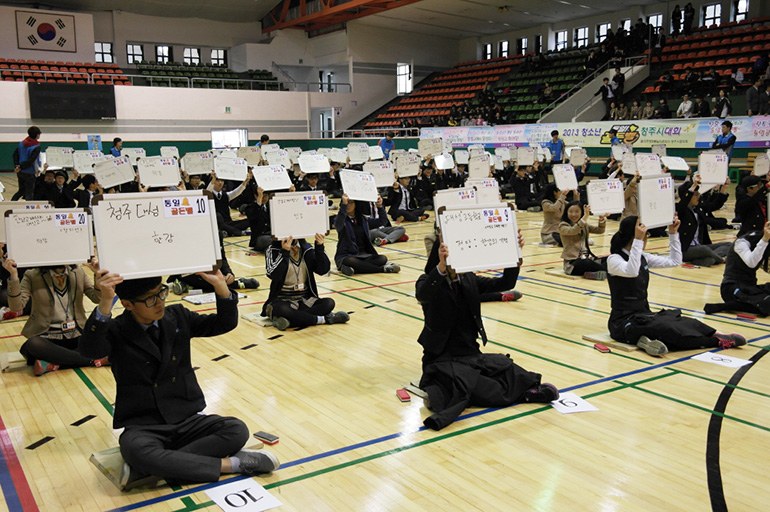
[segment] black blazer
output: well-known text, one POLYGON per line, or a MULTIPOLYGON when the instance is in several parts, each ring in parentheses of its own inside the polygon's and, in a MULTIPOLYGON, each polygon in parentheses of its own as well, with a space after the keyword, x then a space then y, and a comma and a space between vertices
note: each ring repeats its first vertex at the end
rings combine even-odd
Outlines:
MULTIPOLYGON (((399 189, 397 190, 391 187, 389 195, 390 207, 388 213, 395 219, 397 216, 397 212, 401 203, 403 195, 403 186, 399 184, 399 189)), ((417 209, 415 194, 416 192, 413 187, 407 187, 409 194, 409 200, 407 206, 407 210, 417 209)))
POLYGON ((728 194, 723 194, 719 192, 712 192, 706 200, 702 200, 691 210, 688 205, 693 194, 689 189, 691 182, 685 181, 679 189, 680 193, 680 199, 676 206, 676 210, 681 223, 679 230, 682 252, 685 253, 690 246, 695 236, 696 231, 698 231, 700 238, 699 242, 704 245, 712 243, 709 234, 706 219, 706 213, 715 211, 722 207, 728 198, 728 194))
MULTIPOLYGON (((279 240, 272 243, 265 252, 266 270, 267 276, 271 281, 269 296, 262 309, 262 315, 265 315, 267 306, 275 300, 283 287, 288 270, 290 253, 282 248, 281 241, 279 240)), ((315 244, 312 246, 303 239, 299 240, 302 258, 305 262, 308 272, 307 278, 310 292, 315 297, 319 297, 314 274, 325 275, 330 271, 330 261, 324 250, 324 246, 315 244)))
POLYGON ((79 352, 84 356, 90 358, 109 356, 111 367, 116 383, 116 394, 113 427, 118 428, 133 425, 150 425, 175 424, 205 409, 206 403, 191 364, 190 342, 192 337, 211 337, 226 333, 234 329, 238 325, 237 294, 228 299, 217 298, 217 314, 201 315, 177 304, 166 307, 164 317, 159 321, 160 333, 160 347, 154 343, 130 312, 125 312, 116 318, 103 322, 96 320, 96 310, 90 315, 79 341, 79 352))

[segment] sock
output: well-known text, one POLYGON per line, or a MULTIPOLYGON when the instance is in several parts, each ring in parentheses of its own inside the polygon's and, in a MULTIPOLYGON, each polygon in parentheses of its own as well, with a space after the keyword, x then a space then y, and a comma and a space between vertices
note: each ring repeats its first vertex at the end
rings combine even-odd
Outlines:
POLYGON ((240 473, 240 458, 234 456, 229 458, 231 464, 231 468, 233 473, 240 473))
POLYGON ((318 316, 317 319, 317 325, 324 324, 326 323, 325 317, 323 316, 318 316))
POLYGON ((238 279, 240 280, 237 281, 238 289, 244 289, 245 287, 245 285, 242 280, 238 279))

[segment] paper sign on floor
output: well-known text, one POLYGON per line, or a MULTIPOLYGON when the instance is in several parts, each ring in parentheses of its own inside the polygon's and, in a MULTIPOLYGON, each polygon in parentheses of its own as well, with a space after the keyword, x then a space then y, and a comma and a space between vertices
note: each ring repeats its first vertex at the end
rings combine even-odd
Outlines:
POLYGON ((551 404, 555 409, 563 414, 582 412, 598 411, 599 409, 586 401, 574 393, 561 393, 558 400, 551 402, 551 404))
POLYGON ((223 510, 227 512, 237 511, 246 512, 259 512, 282 506, 282 503, 269 493, 253 479, 244 479, 210 489, 205 491, 206 495, 210 498, 223 510))
POLYGON ((692 359, 733 368, 737 368, 752 363, 752 361, 727 356, 721 353, 707 352, 692 357, 692 359))

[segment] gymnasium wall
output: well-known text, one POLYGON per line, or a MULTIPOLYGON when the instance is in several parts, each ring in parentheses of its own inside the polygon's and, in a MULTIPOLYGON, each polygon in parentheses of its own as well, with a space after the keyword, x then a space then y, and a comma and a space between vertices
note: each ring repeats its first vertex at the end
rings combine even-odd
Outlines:
POLYGON ((76 62, 94 62, 94 24, 92 16, 86 13, 81 13, 58 11, 37 11, 31 8, 0 6, 0 47, 3 58, 22 59, 29 59, 76 62), (46 14, 59 14, 74 16, 75 20, 76 52, 44 51, 18 48, 16 21, 16 11, 23 11, 32 13, 39 12, 46 14))

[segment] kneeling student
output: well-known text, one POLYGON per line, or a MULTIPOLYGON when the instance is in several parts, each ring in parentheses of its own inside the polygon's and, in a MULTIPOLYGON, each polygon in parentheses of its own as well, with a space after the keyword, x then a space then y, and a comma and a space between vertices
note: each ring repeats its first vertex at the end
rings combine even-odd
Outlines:
POLYGON ((240 473, 251 475, 271 472, 279 467, 278 459, 266 450, 242 450, 249 438, 249 430, 244 422, 236 418, 203 413, 206 403, 191 364, 191 339, 195 337, 212 337, 232 331, 238 324, 237 295, 230 291, 221 272, 198 274, 214 287, 217 299, 217 313, 206 315, 196 313, 179 304, 165 306, 168 290, 159 277, 125 280, 119 275, 98 270, 95 286, 102 292, 99 305, 89 317, 79 343, 79 351, 86 357, 102 354, 109 355, 116 384, 114 428, 125 428, 119 439, 121 454, 126 462, 120 482, 124 490, 153 483, 160 479, 187 482, 216 482, 223 473, 240 473), (116 293, 125 309, 116 319, 111 319, 111 310, 116 293))
POLYGON ((302 239, 295 240, 291 237, 276 241, 266 250, 265 256, 267 277, 271 280, 269 296, 263 307, 262 315, 270 317, 275 327, 282 331, 290 327, 304 327, 320 324, 346 323, 349 319, 348 313, 343 311, 332 312, 336 302, 330 298, 319 298, 314 274, 325 275, 330 271, 330 261, 324 250, 324 235, 316 233, 314 247, 302 239))

